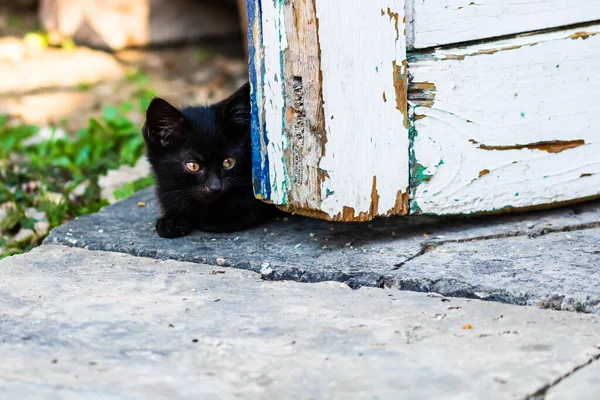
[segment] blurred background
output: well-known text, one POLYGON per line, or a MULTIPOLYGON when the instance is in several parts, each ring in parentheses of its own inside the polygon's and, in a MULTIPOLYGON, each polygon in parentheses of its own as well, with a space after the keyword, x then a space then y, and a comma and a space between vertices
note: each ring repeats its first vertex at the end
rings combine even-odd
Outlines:
POLYGON ((0 0, 0 258, 23 252, 41 243, 50 229, 70 219, 96 211, 108 204, 129 196, 153 183, 144 155, 144 145, 141 133, 145 110, 152 98, 158 94, 175 105, 212 103, 226 97, 247 80, 247 65, 245 53, 245 8, 237 9, 244 1, 228 0, 0 0))

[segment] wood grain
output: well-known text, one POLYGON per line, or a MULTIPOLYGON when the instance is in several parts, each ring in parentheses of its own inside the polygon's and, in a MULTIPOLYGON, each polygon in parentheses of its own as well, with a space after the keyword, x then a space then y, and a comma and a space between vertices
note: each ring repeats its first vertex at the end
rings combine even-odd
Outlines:
POLYGON ((521 0, 517 1, 495 0, 407 0, 408 26, 408 40, 410 48, 425 48, 448 44, 485 39, 512 34, 552 28, 600 20, 600 6, 597 0, 521 0))
POLYGON ((600 35, 600 25, 580 30, 576 29, 504 40, 456 49, 438 50, 430 54, 413 57, 409 62, 409 70, 413 80, 409 92, 413 123, 411 154, 411 213, 450 214, 481 212, 543 205, 600 196, 600 35))
POLYGON ((408 173, 408 134, 406 41, 404 34, 404 2, 399 0, 385 0, 376 5, 357 0, 348 1, 345 8, 324 0, 299 0, 292 2, 256 1, 260 9, 260 45, 254 44, 254 66, 260 66, 255 82, 254 102, 259 106, 253 116, 258 128, 254 135, 260 150, 255 159, 255 178, 262 182, 255 186, 258 197, 278 205, 291 212, 339 221, 362 221, 381 215, 403 214, 407 212, 408 173), (261 172, 268 169, 268 184, 261 172))

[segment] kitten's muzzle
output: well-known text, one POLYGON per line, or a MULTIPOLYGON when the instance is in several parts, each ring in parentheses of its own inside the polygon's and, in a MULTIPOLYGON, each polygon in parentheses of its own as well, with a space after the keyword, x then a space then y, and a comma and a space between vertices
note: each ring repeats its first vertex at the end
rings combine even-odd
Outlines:
POLYGON ((212 194, 217 194, 222 191, 223 187, 222 182, 219 180, 215 179, 207 183, 206 187, 208 192, 212 194))
POLYGON ((195 197, 200 201, 206 203, 211 203, 219 199, 224 192, 222 184, 208 184, 198 187, 195 191, 195 197))

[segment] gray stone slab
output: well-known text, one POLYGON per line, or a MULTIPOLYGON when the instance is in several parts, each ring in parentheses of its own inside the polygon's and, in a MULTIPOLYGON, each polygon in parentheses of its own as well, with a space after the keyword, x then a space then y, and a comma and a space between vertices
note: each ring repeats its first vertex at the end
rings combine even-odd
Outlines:
POLYGON ((446 299, 435 295, 368 288, 353 290, 339 283, 308 284, 262 281, 256 273, 199 264, 134 257, 125 254, 90 251, 59 246, 43 246, 25 254, 0 261, 0 398, 88 399, 305 399, 310 398, 351 399, 521 399, 548 387, 600 355, 600 317, 465 299, 446 299))
POLYGON ((159 213, 152 189, 148 189, 124 201, 106 208, 99 213, 74 220, 52 231, 46 242, 99 250, 114 251, 155 258, 216 264, 218 259, 225 259, 223 265, 255 271, 268 271, 266 278, 273 280, 293 280, 307 282, 334 280, 346 282, 352 287, 369 286, 380 286, 385 273, 419 254, 427 243, 458 242, 517 235, 536 236, 549 232, 600 226, 600 202, 593 202, 550 211, 498 216, 445 218, 428 216, 388 218, 365 223, 353 224, 335 223, 293 216, 283 220, 277 220, 247 231, 231 234, 210 234, 198 232, 180 239, 161 239, 155 234, 154 223, 159 213), (146 203, 145 207, 137 207, 139 201, 146 203))
POLYGON ((562 400, 566 399, 589 400, 597 400, 600 396, 600 359, 596 359, 589 364, 576 371, 565 379, 559 382, 556 386, 549 388, 546 393, 544 400, 562 400))
POLYGON ((524 305, 533 305, 560 310, 580 311, 600 314, 600 227, 586 230, 545 234, 536 238, 524 237, 513 237, 461 243, 448 243, 432 247, 424 254, 387 273, 384 280, 386 286, 402 290, 431 291, 445 295, 484 299, 524 305))

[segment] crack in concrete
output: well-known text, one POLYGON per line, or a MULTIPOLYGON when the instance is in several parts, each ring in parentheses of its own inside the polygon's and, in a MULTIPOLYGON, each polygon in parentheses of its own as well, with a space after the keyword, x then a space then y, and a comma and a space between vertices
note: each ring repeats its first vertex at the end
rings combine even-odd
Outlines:
MULTIPOLYGON (((446 244, 473 242, 504 238, 523 237, 528 237, 533 239, 553 233, 567 232, 591 229, 600 227, 600 221, 557 227, 551 227, 539 228, 532 232, 525 232, 518 230, 513 232, 465 238, 422 242, 420 250, 384 273, 382 278, 383 288, 388 288, 400 290, 427 293, 439 293, 448 297, 472 298, 487 301, 493 301, 507 304, 522 305, 529 305, 533 300, 530 293, 515 293, 501 289, 497 289, 475 285, 468 282, 450 278, 438 278, 440 279, 395 276, 392 272, 397 271, 410 262, 446 244)), ((573 311, 587 313, 591 313, 600 302, 590 302, 582 304, 573 299, 568 299, 565 306, 566 296, 559 296, 555 295, 540 299, 537 303, 537 307, 562 311, 573 311)))
POLYGON ((592 222, 554 228, 543 228, 533 232, 525 233, 519 230, 514 232, 496 234, 456 239, 433 241, 426 241, 421 244, 421 250, 403 261, 395 265, 390 271, 398 270, 407 263, 435 249, 440 246, 451 243, 463 243, 496 239, 518 237, 526 236, 532 238, 540 237, 548 234, 591 229, 600 227, 600 221, 592 222))
MULTIPOLYGON (((407 291, 423 293, 437 293, 444 297, 459 298, 467 298, 522 306, 526 305, 531 296, 528 293, 518 294, 501 289, 497 289, 482 287, 478 285, 474 285, 464 281, 452 278, 445 278, 433 279, 424 277, 420 278, 408 277, 404 278, 390 277, 384 275, 383 279, 384 287, 401 291, 407 291)), ((586 312, 582 308, 581 312, 586 312)))
POLYGON ((523 232, 519 230, 514 232, 496 234, 466 238, 445 240, 430 242, 425 242, 425 244, 434 244, 438 246, 450 243, 462 243, 487 240, 502 238, 506 238, 526 236, 531 238, 535 238, 552 233, 557 233, 591 229, 600 227, 600 221, 592 222, 566 226, 555 228, 544 228, 528 233, 523 232))
MULTIPOLYGON (((546 397, 548 391, 573 374, 578 371, 590 365, 596 361, 600 360, 600 354, 596 354, 598 355, 593 356, 586 362, 577 366, 565 374, 561 376, 552 382, 545 385, 532 394, 525 397, 524 400, 544 400, 546 397)), ((600 347, 595 347, 599 350, 600 350, 600 347)))
POLYGON ((600 227, 600 221, 595 221, 597 222, 592 222, 573 225, 557 228, 545 228, 531 234, 529 236, 533 238, 545 235, 549 233, 554 233, 567 232, 591 229, 600 227))
POLYGON ((439 245, 441 245, 436 242, 425 242, 421 244, 421 250, 414 255, 399 263, 394 265, 394 268, 391 269, 391 271, 400 269, 402 266, 411 261, 433 250, 439 246, 439 245))

